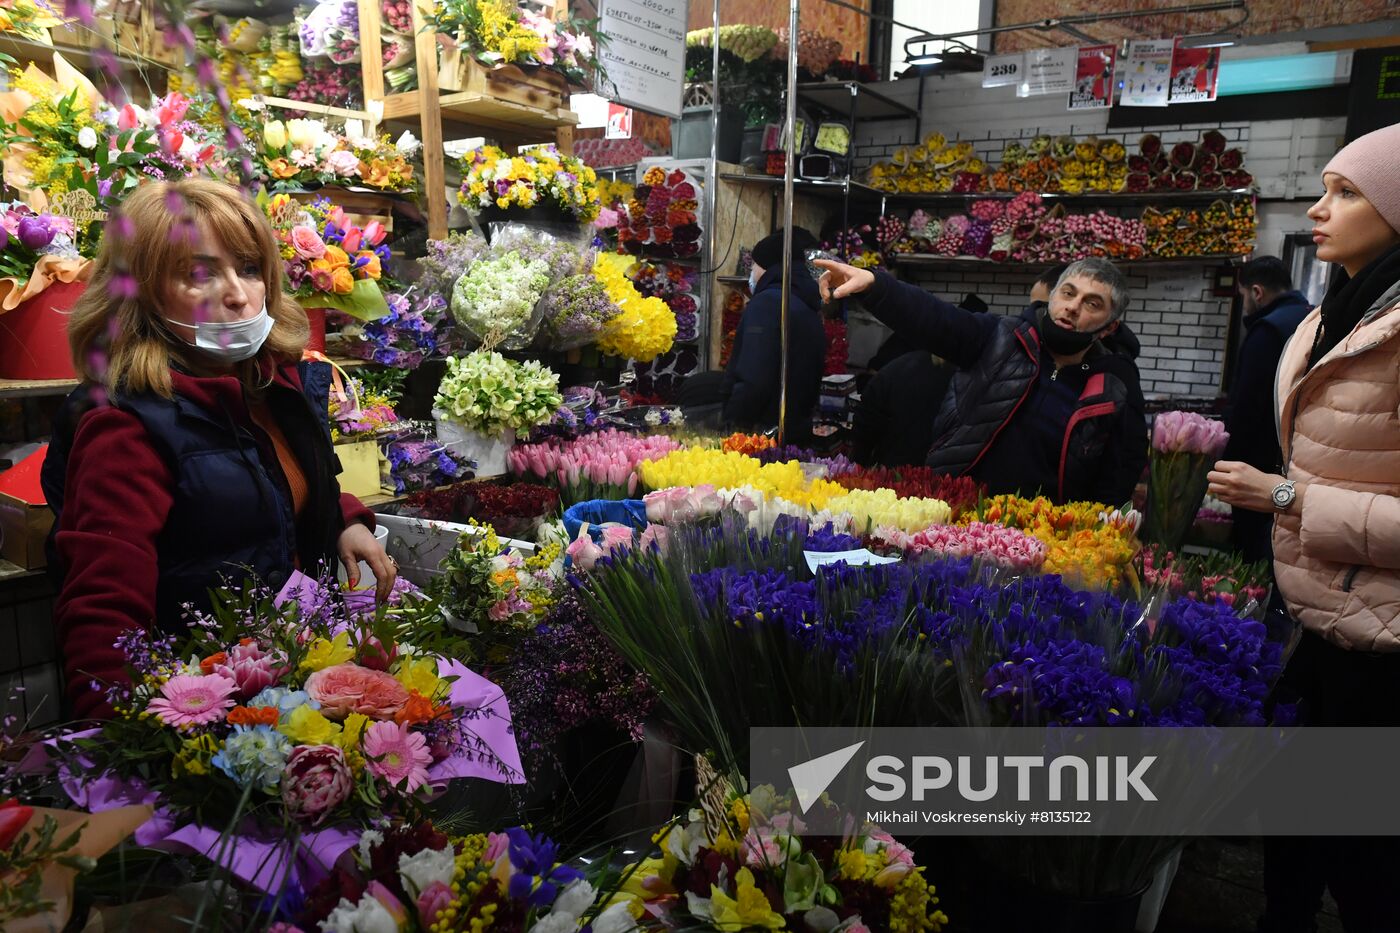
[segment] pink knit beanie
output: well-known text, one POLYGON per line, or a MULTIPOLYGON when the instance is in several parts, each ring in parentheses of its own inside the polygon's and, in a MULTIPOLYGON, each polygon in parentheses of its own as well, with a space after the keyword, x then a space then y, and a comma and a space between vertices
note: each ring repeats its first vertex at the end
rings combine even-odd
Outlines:
POLYGON ((1322 173, 1335 172, 1350 180, 1393 229, 1400 233, 1400 122, 1361 136, 1341 149, 1329 162, 1322 173))

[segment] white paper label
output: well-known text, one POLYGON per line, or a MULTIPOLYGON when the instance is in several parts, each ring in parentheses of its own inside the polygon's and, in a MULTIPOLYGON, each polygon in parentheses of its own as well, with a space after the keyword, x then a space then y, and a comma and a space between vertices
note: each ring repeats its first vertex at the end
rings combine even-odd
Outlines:
POLYGON ((850 551, 832 552, 821 552, 803 551, 810 570, 814 575, 819 567, 839 562, 844 562, 852 566, 869 566, 880 565, 898 562, 898 558, 878 556, 867 549, 859 549, 850 551))
POLYGON ((985 60, 982 86, 985 88, 1019 84, 1022 80, 1025 69, 1025 59, 1024 52, 1004 55, 990 56, 985 60))
POLYGON ((1017 96, 1022 97, 1066 93, 1073 89, 1078 60, 1078 48, 1032 50, 1025 53, 1025 75, 1017 90, 1017 96))

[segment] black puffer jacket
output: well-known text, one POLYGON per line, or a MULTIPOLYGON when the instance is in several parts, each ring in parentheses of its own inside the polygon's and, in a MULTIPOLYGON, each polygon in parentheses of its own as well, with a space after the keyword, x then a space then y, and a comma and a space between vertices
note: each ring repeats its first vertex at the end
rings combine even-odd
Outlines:
POLYGON ((1035 320, 972 314, 880 272, 873 287, 862 296, 865 306, 879 319, 957 367, 935 423, 928 464, 943 474, 972 476, 994 493, 1042 493, 1058 501, 1093 500, 1119 505, 1128 501, 1147 461, 1147 433, 1137 369, 1130 358, 1095 345, 1080 365, 1058 368, 1042 345, 1035 320))

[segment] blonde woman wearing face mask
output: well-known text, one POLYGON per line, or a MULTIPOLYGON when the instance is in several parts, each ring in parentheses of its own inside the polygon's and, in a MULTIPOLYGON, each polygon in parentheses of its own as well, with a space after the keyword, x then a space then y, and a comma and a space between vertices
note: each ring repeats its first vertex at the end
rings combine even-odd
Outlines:
MULTIPOLYGON (((1276 378, 1277 419, 1286 475, 1268 475, 1241 462, 1221 461, 1210 475, 1210 491, 1229 503, 1276 516, 1273 537, 1277 588, 1289 611, 1305 630, 1279 689, 1283 699, 1297 698, 1304 724, 1315 726, 1400 726, 1400 124, 1361 137, 1341 150, 1323 170, 1321 198, 1309 209, 1318 258, 1342 267, 1324 302, 1299 324, 1281 358, 1276 378)), ((1266 839, 1267 931, 1310 930, 1325 886, 1331 890, 1347 930, 1400 930, 1400 902, 1392 883, 1400 873, 1400 839, 1266 839)))
POLYGON ((230 186, 200 179, 146 185, 131 195, 109 227, 92 279, 69 324, 70 345, 83 382, 60 414, 42 477, 56 519, 51 552, 63 579, 54 612, 72 710, 78 716, 108 715, 100 685, 125 678, 123 657, 112 643, 130 627, 177 631, 185 625, 184 606, 209 607, 208 588, 255 578, 277 589, 296 568, 315 575, 342 560, 354 584, 361 559, 374 570, 380 599, 387 597, 396 569, 374 537, 374 515, 352 496, 340 494, 327 420, 327 366, 300 362, 309 331, 305 315, 282 291, 282 263, 273 233, 261 211, 230 186))

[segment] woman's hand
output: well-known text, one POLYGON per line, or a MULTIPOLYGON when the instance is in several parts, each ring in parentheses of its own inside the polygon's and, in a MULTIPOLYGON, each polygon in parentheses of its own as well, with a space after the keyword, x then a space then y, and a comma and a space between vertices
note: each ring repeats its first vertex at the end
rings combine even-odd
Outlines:
POLYGON ((821 275, 818 283, 823 301, 840 300, 866 291, 874 282, 874 275, 871 271, 831 260, 819 259, 813 261, 817 267, 827 270, 821 275))
MULTIPOLYGON (((1272 497, 1273 490, 1287 478, 1276 474, 1266 474, 1246 463, 1237 461, 1218 461, 1208 476, 1208 492, 1230 505, 1260 512, 1270 513, 1276 511, 1272 497)), ((1300 484, 1295 487, 1296 497, 1294 504, 1288 511, 1293 512, 1300 511, 1305 487, 1300 484)))
POLYGON ((376 601, 383 602, 388 599, 398 570, 396 562, 390 557, 369 528, 358 521, 348 525, 340 535, 337 542, 338 555, 346 570, 347 579, 351 588, 358 586, 360 576, 358 565, 362 561, 368 564, 376 578, 376 601))

